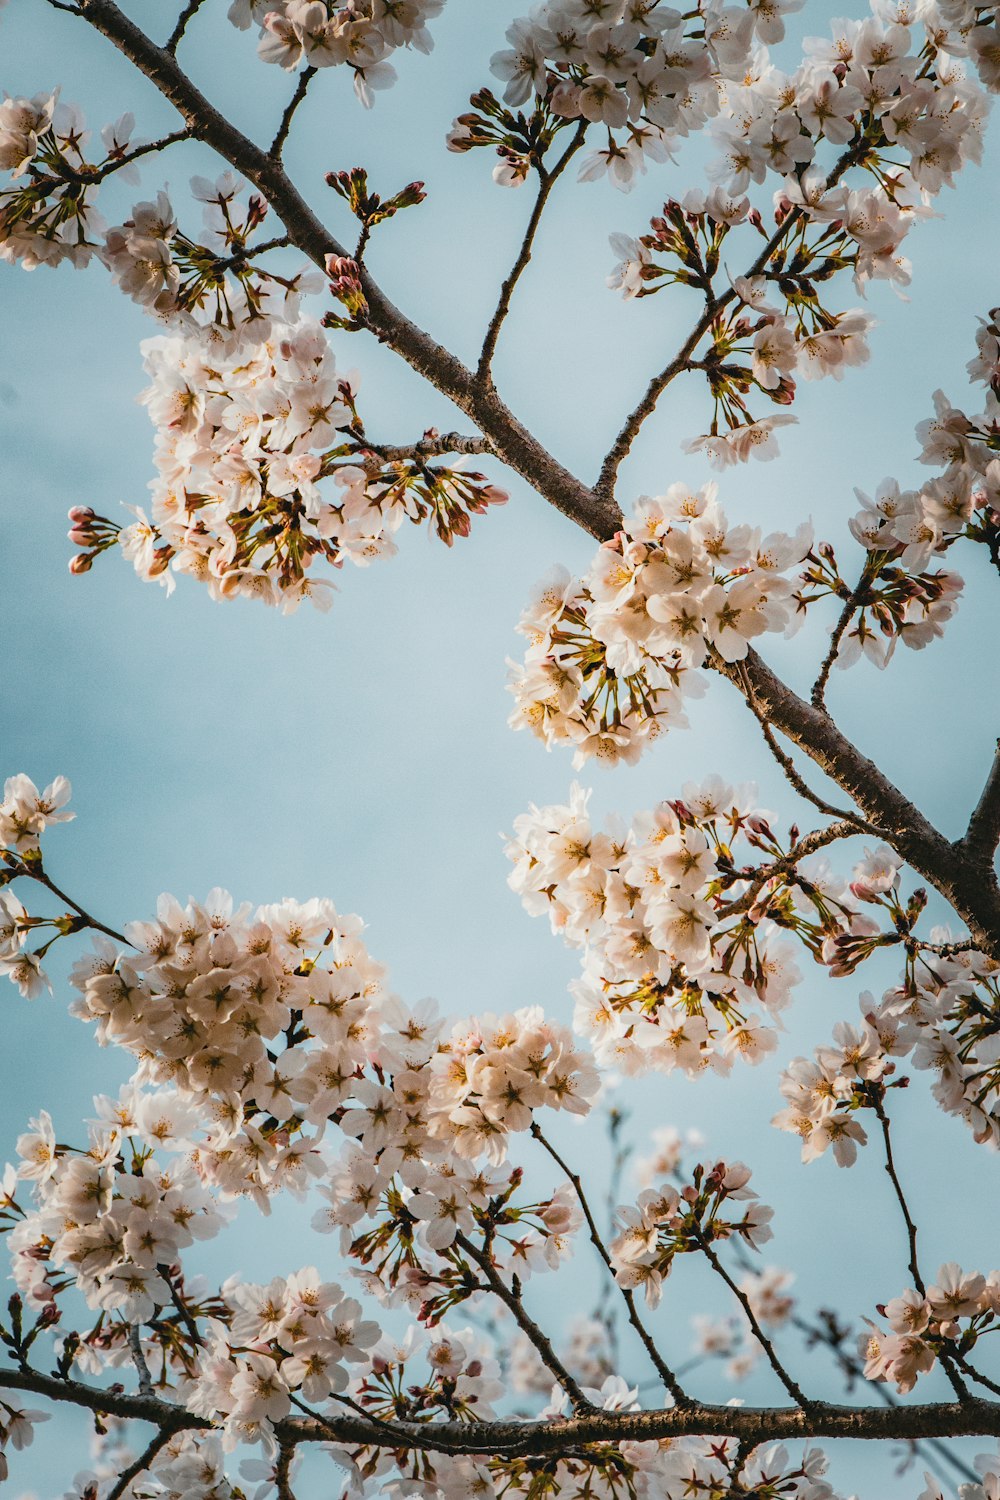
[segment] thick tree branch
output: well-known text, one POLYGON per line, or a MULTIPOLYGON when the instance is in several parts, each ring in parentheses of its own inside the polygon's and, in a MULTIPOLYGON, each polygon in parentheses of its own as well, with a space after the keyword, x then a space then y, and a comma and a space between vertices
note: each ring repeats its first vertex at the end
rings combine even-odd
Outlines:
MULTIPOLYGON (((411 1436, 415 1447, 473 1447, 486 1454, 519 1455, 560 1453, 570 1444, 646 1440, 693 1435, 730 1436, 758 1443, 813 1438, 883 1441, 975 1436, 1000 1437, 1000 1403, 975 1400, 962 1402, 872 1407, 817 1403, 804 1410, 796 1407, 762 1408, 702 1404, 630 1413, 601 1411, 545 1422, 505 1421, 489 1422, 395 1423, 390 1437, 374 1423, 353 1415, 319 1420, 290 1418, 274 1424, 278 1443, 329 1442, 332 1435, 339 1442, 377 1447, 398 1447, 401 1433, 411 1436)), ((96 1412, 149 1422, 169 1432, 211 1430, 212 1423, 168 1402, 94 1388, 34 1372, 0 1369, 0 1388, 19 1389, 96 1412)))
POLYGON ((737 686, 755 712, 763 715, 768 723, 805 751, 813 761, 851 796, 865 818, 892 847, 951 903, 979 948, 1000 959, 1000 888, 992 872, 974 867, 963 845, 950 843, 876 765, 846 738, 829 716, 803 700, 775 675, 753 648, 741 664, 714 663, 716 669, 737 686))
POLYGON ((1000 740, 998 740, 994 757, 989 774, 978 802, 971 816, 962 844, 973 862, 992 871, 994 858, 1000 838, 1000 740))
MULTIPOLYGON (((368 306, 366 321, 369 330, 476 422, 500 458, 548 501, 601 541, 620 527, 621 515, 613 501, 602 501, 548 452, 511 412, 492 387, 484 389, 471 370, 400 312, 363 267, 360 280, 368 306)), ((110 0, 81 0, 81 12, 89 24, 114 44, 181 114, 195 137, 211 147, 263 194, 286 228, 290 241, 318 266, 324 267, 327 256, 347 257, 349 252, 316 217, 277 161, 231 124, 196 88, 170 53, 158 46, 110 0)))

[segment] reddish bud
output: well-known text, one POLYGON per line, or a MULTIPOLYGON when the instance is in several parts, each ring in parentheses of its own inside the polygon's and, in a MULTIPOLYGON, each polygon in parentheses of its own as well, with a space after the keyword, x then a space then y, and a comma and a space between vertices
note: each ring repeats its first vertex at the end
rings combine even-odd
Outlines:
POLYGON ((69 569, 72 574, 77 575, 85 573, 91 569, 92 565, 92 555, 80 553, 69 560, 69 569))

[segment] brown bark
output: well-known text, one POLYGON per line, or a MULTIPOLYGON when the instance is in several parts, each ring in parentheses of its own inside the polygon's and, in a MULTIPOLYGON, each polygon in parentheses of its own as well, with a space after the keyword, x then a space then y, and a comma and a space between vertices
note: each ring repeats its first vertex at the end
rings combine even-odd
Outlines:
MULTIPOLYGON (((352 1414, 332 1416, 321 1422, 307 1418, 289 1418, 274 1425, 278 1442, 284 1445, 338 1440, 346 1444, 398 1448, 402 1433, 412 1438, 414 1447, 505 1456, 545 1455, 586 1444, 707 1435, 731 1436, 757 1443, 813 1438, 877 1441, 975 1436, 1000 1437, 1000 1404, 972 1399, 959 1402, 873 1407, 810 1403, 805 1408, 698 1405, 636 1412, 595 1412, 553 1421, 437 1422, 413 1424, 394 1420, 388 1433, 377 1423, 352 1414)), ((101 1390, 33 1372, 0 1370, 0 1388, 22 1390, 94 1411, 148 1422, 166 1431, 209 1430, 211 1424, 184 1409, 157 1399, 101 1390)))

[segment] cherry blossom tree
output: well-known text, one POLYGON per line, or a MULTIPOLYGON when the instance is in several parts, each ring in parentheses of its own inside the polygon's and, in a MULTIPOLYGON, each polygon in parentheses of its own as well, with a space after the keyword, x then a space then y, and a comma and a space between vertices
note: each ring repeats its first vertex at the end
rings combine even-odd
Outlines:
POLYGON ((268 142, 257 143, 190 76, 208 0, 135 19, 111 0, 47 0, 65 27, 65 57, 44 61, 72 75, 74 37, 87 27, 176 112, 176 127, 150 140, 129 112, 89 125, 57 89, 0 103, 0 256, 14 267, 103 273, 157 325, 142 346, 153 447, 151 501, 126 522, 89 503, 70 509, 71 571, 112 589, 121 558, 182 610, 194 589, 292 610, 331 603, 337 572, 392 556, 406 521, 459 544, 518 483, 594 539, 586 570, 550 569, 519 617, 524 657, 511 666, 512 729, 527 729, 578 770, 639 761, 704 692, 739 700, 802 811, 787 821, 710 769, 631 818, 602 828, 585 787, 519 815, 505 844, 511 889, 581 957, 571 1026, 535 1004, 448 1018, 394 996, 356 918, 325 897, 242 904, 223 890, 112 916, 58 883, 59 825, 72 818, 70 781, 11 769, 0 805, 0 969, 27 1002, 51 991, 46 955, 73 944, 71 1015, 134 1062, 131 1079, 65 1142, 41 1100, 0 1180, 0 1218, 15 1288, 0 1322, 0 1479, 46 1421, 72 1406, 93 1414, 95 1466, 71 1482, 77 1500, 295 1495, 296 1476, 344 1497, 835 1497, 826 1466, 839 1438, 905 1443, 926 1474, 922 1500, 999 1500, 1000 1456, 985 1450, 971 1466, 956 1438, 1000 1439, 1000 1376, 984 1340, 1000 1327, 1000 1269, 927 1265, 892 1134, 899 1090, 922 1087, 980 1149, 1000 1146, 1000 754, 949 839, 838 725, 827 698, 842 669, 936 646, 965 586, 948 553, 1000 560, 1000 316, 986 308, 969 350, 973 416, 939 392, 916 432, 928 479, 909 491, 887 478, 832 541, 799 516, 781 533, 726 514, 727 470, 776 455, 802 380, 849 380, 876 336, 865 298, 873 282, 909 285, 908 232, 930 245, 943 191, 979 158, 990 93, 1000 88, 997 11, 967 0, 886 0, 793 49, 784 29, 802 0, 672 9, 660 0, 546 0, 484 46, 475 90, 441 147, 486 162, 526 227, 469 364, 390 301, 369 263, 396 216, 429 212, 421 182, 378 184, 347 159, 331 163, 324 190, 294 181, 284 161, 306 95, 353 85, 360 133, 378 128, 377 94, 426 62, 445 0, 232 0, 232 66, 287 74, 287 101, 268 142), (710 142, 707 173, 648 222, 614 236, 609 286, 630 301, 669 292, 691 321, 614 424, 593 482, 577 479, 496 386, 494 359, 553 194, 604 177, 625 190, 693 142, 710 142), (799 1304, 790 1270, 763 1259, 773 1220, 748 1166, 660 1117, 630 1140, 612 1082, 654 1075, 727 1076, 761 1063, 777 1129, 799 1138, 803 1163, 878 1155, 910 1272, 844 1313, 799 1304), (224 1234, 237 1209, 266 1215, 286 1194, 309 1202, 318 1239, 260 1284, 190 1272, 197 1246, 224 1234), (704 395, 702 428, 686 444, 721 480, 629 494, 623 468, 669 388, 685 376, 704 395), (373 435, 350 349, 373 338, 456 409, 454 432, 399 415, 399 430, 373 435), (882 995, 853 991, 850 1020, 816 1022, 813 1055, 768 1068, 807 959, 841 981, 887 957, 897 971, 882 995), (590 1253, 603 1283, 595 1312, 557 1327, 532 1283, 590 1253), (662 1313, 693 1265, 726 1295, 729 1316, 703 1315, 693 1360, 662 1313), (801 693, 759 651, 808 619, 820 620, 826 643, 801 693), (554 1112, 610 1134, 612 1202, 563 1146, 554 1112), (773 1380, 768 1405, 703 1400, 695 1370, 717 1361, 737 1387, 756 1364, 773 1380), (802 1343, 824 1352, 844 1399, 821 1399, 795 1369, 802 1343), (182 197, 158 184, 175 147, 199 147, 204 167, 182 197), (106 217, 124 183, 133 201, 117 224, 106 217), (911 1395, 924 1376, 944 1384, 945 1399, 911 1395))

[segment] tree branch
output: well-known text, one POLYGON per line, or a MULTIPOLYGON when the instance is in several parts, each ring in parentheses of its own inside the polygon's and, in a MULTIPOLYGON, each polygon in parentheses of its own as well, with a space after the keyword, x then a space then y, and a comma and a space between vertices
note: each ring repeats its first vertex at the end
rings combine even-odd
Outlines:
POLYGON ((119 942, 128 946, 132 946, 124 935, 95 919, 83 908, 62 891, 42 870, 29 866, 17 870, 15 878, 29 878, 41 884, 74 912, 85 926, 101 932, 119 942))
MULTIPOLYGON (((412 322, 386 296, 362 266, 361 283, 368 306, 367 325, 371 332, 474 420, 492 444, 497 457, 525 479, 545 499, 601 541, 614 534, 621 524, 621 513, 612 501, 604 501, 553 458, 506 406, 492 387, 484 389, 462 362, 412 322)), ((236 129, 196 88, 170 53, 154 44, 111 0, 81 0, 80 9, 87 22, 116 46, 161 92, 189 124, 194 136, 212 148, 262 193, 286 228, 291 242, 321 269, 328 255, 347 257, 349 253, 313 213, 278 162, 236 129)))
MULTIPOLYGON (((551 1421, 531 1421, 394 1423, 389 1437, 374 1423, 353 1415, 320 1420, 289 1418, 274 1424, 278 1443, 328 1442, 332 1436, 339 1442, 386 1448, 398 1447, 401 1434, 411 1438, 415 1448, 459 1446, 502 1456, 557 1454, 573 1443, 640 1441, 683 1436, 730 1436, 759 1443, 815 1438, 885 1441, 974 1436, 1000 1437, 1000 1403, 972 1399, 965 1402, 870 1407, 815 1403, 804 1409, 788 1407, 761 1408, 702 1404, 636 1412, 592 1412, 551 1421)), ((149 1422, 169 1432, 213 1430, 211 1422, 169 1402, 103 1390, 41 1374, 0 1368, 0 1388, 24 1390, 89 1410, 149 1422)))
POLYGON ((281 1444, 279 1450, 274 1471, 276 1489, 278 1500, 295 1500, 294 1493, 291 1487, 290 1477, 291 1467, 295 1451, 294 1446, 287 1444, 281 1444))
POLYGON ((992 957, 1000 958, 1000 887, 992 873, 974 868, 963 845, 950 843, 888 777, 844 736, 828 714, 814 708, 779 679, 752 647, 743 663, 730 664, 715 660, 712 666, 737 686, 752 710, 799 747, 854 800, 869 826, 868 830, 886 841, 948 900, 967 927, 976 945, 992 957))
POLYGON ((546 1367, 566 1393, 577 1412, 588 1412, 594 1409, 577 1382, 560 1361, 547 1337, 524 1308, 516 1278, 514 1288, 508 1288, 498 1273, 489 1253, 480 1250, 464 1235, 460 1233, 456 1236, 456 1243, 481 1270, 494 1294, 503 1302, 532 1343, 546 1367))
POLYGON ((141 1331, 138 1325, 129 1326, 128 1339, 133 1361, 137 1374, 140 1393, 145 1397, 151 1397, 155 1394, 151 1376, 142 1347, 141 1338, 141 1331))
POLYGON ((1000 740, 998 740, 992 765, 981 795, 971 817, 961 844, 975 864, 986 866, 992 871, 994 857, 1000 838, 1000 740))
POLYGON ((404 462, 412 459, 439 456, 454 453, 465 455, 494 454, 493 446, 487 438, 461 435, 453 432, 430 438, 424 438, 412 444, 397 445, 375 444, 359 440, 351 451, 359 454, 372 453, 385 463, 404 462))
POLYGON ((146 1471, 161 1449, 170 1441, 173 1434, 167 1430, 160 1430, 155 1435, 141 1455, 122 1472, 115 1484, 108 1494, 105 1500, 119 1500, 125 1494, 133 1480, 146 1471))
MULTIPOLYGON (((627 1307, 629 1321, 638 1335, 665 1387, 678 1405, 688 1405, 692 1402, 679 1383, 676 1373, 666 1364, 642 1321, 635 1304, 634 1295, 630 1289, 620 1287, 615 1281, 627 1307)), ((614 1270, 612 1261, 597 1227, 578 1174, 572 1172, 563 1158, 548 1141, 534 1121, 531 1127, 531 1134, 563 1171, 573 1187, 588 1226, 591 1240, 614 1280, 614 1270)))
POLYGON ((828 816, 854 825, 856 831, 869 833, 878 837, 878 831, 852 812, 835 808, 810 788, 801 775, 790 756, 779 746, 773 734, 767 714, 757 701, 752 681, 742 662, 737 662, 736 666, 748 705, 758 720, 764 738, 774 757, 781 766, 789 782, 800 795, 828 816))
POLYGON ((856 820, 849 818, 832 823, 825 828, 816 830, 802 838, 785 857, 777 859, 761 867, 743 895, 717 909, 716 918, 720 920, 746 912, 753 906, 764 885, 778 874, 794 874, 799 862, 811 854, 841 839, 858 836, 860 830, 856 820))
POLYGON ((163 50, 171 54, 175 53, 178 46, 186 30, 188 24, 203 4, 205 0, 188 0, 180 14, 176 24, 163 50))
POLYGON ((831 671, 838 655, 843 636, 859 606, 853 591, 844 604, 840 615, 831 632, 829 646, 812 688, 810 697, 813 707, 825 712, 825 692, 831 671))
MULTIPOLYGON (((654 411, 660 396, 677 375, 689 367, 691 355, 722 309, 737 298, 736 290, 732 286, 718 298, 707 292, 705 309, 673 359, 650 381, 640 401, 627 418, 606 457, 594 488, 599 497, 609 497, 613 494, 618 472, 644 422, 654 411)), ((802 210, 794 207, 780 224, 746 273, 747 279, 761 274, 772 256, 802 217, 802 210)), ((824 191, 830 189, 849 168, 862 158, 868 149, 867 144, 862 141, 844 152, 827 178, 824 191)))
MULTIPOLYGON (((916 1289, 922 1297, 926 1295, 926 1287, 919 1268, 917 1249, 917 1228, 909 1209, 895 1166, 891 1142, 890 1121, 883 1102, 872 1088, 870 1096, 881 1126, 886 1159, 885 1170, 890 1179, 904 1222, 908 1238, 909 1258, 908 1266, 916 1289)), ((968 1399, 970 1392, 955 1368, 955 1364, 948 1351, 942 1348, 940 1352, 941 1363, 949 1382, 960 1400, 968 1399)))
POLYGON ((502 284, 499 300, 486 332, 477 369, 477 380, 488 383, 492 360, 501 328, 509 310, 513 293, 520 278, 532 258, 533 242, 550 193, 569 162, 583 144, 589 122, 582 120, 575 131, 571 142, 550 173, 539 163, 539 188, 518 256, 511 271, 502 284))
POLYGON ((315 66, 307 66, 300 75, 294 92, 282 115, 278 129, 269 149, 269 155, 276 160, 280 159, 295 113, 305 97, 311 82, 318 70, 315 66))
POLYGON ((730 1275, 701 1231, 696 1229, 696 1237, 709 1263, 738 1300, 746 1316, 755 1339, 760 1346, 781 1383, 798 1406, 805 1411, 811 1408, 812 1404, 795 1381, 788 1373, 779 1359, 772 1342, 764 1332, 754 1312, 749 1299, 730 1275))

